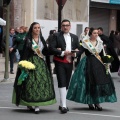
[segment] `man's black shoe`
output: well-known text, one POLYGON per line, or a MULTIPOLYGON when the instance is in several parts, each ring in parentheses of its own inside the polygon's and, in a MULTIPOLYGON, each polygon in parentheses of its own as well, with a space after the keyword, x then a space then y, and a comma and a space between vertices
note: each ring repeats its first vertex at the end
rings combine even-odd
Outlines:
POLYGON ((35 114, 39 114, 39 111, 35 111, 35 114))
POLYGON ((13 70, 12 72, 11 70, 10 74, 14 74, 13 70))
MULTIPOLYGON (((59 106, 59 110, 63 109, 61 108, 63 107, 59 106)), ((68 106, 67 108, 66 108, 68 112, 69 110, 68 106)))
POLYGON ((61 111, 62 114, 67 113, 68 109, 67 111, 67 108, 63 107, 62 106, 61 111))

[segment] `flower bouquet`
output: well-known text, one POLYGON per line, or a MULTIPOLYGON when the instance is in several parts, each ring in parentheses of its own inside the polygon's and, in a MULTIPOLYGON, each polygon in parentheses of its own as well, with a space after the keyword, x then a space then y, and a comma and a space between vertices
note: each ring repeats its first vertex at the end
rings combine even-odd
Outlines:
POLYGON ((110 63, 115 59, 113 57, 109 55, 106 55, 102 57, 103 64, 104 63, 110 63))
POLYGON ((17 85, 21 85, 22 83, 25 79, 26 78, 28 77, 29 71, 30 70, 35 70, 35 65, 28 61, 24 60, 22 62, 21 60, 18 64, 18 66, 21 70, 21 75, 19 76, 17 85))
POLYGON ((102 60, 105 65, 106 70, 106 74, 108 74, 109 70, 109 63, 110 63, 115 59, 113 57, 109 55, 106 55, 102 57, 102 60))

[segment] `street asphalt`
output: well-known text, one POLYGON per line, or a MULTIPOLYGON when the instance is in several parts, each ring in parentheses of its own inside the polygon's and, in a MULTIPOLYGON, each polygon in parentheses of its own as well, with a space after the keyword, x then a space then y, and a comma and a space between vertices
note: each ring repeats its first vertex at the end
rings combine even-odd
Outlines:
MULTIPOLYGON (((57 103, 53 105, 47 106, 40 106, 40 110, 41 110, 39 114, 35 114, 34 112, 31 112, 26 109, 26 106, 20 106, 18 107, 13 104, 12 103, 12 96, 13 86, 15 75, 16 74, 9 74, 9 78, 7 81, 3 82, 0 82, 0 120, 40 120, 94 120, 92 119, 97 120, 120 120, 120 77, 116 74, 118 73, 112 73, 112 77, 116 88, 117 98, 118 99, 116 103, 104 103, 100 105, 103 107, 103 111, 92 110, 92 111, 88 109, 88 106, 84 104, 76 103, 71 101, 67 101, 67 105, 69 108, 69 112, 66 114, 61 114, 59 110, 58 111, 59 101, 59 92, 57 86, 57 81, 55 73, 53 76, 54 80, 54 84, 56 95, 57 103)), ((4 65, 5 61, 3 57, 0 57, 0 81, 2 81, 4 78, 4 65)), ((14 69, 14 73, 16 71, 17 67, 17 63, 15 63, 14 69)), ((53 64, 52 67, 54 66, 53 64)))

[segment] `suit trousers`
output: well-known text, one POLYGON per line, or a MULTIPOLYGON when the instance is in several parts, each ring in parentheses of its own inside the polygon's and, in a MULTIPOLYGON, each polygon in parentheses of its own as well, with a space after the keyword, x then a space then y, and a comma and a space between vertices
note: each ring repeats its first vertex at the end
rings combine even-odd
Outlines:
POLYGON ((73 63, 66 63, 55 61, 55 65, 57 78, 58 82, 58 88, 66 87, 67 90, 69 85, 69 84, 72 72, 73 67, 73 63))

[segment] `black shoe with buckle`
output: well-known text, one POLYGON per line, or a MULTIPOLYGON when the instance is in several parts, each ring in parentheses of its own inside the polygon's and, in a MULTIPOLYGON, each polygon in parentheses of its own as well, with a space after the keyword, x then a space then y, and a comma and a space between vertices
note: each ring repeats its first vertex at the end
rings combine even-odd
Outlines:
POLYGON ((67 111, 67 108, 63 107, 61 109, 61 113, 63 114, 67 113, 68 109, 67 111))
MULTIPOLYGON (((61 108, 63 107, 59 106, 59 110, 63 109, 61 108)), ((69 111, 69 108, 67 106, 67 111, 69 111)))
POLYGON ((35 111, 35 114, 39 114, 40 111, 35 111))

